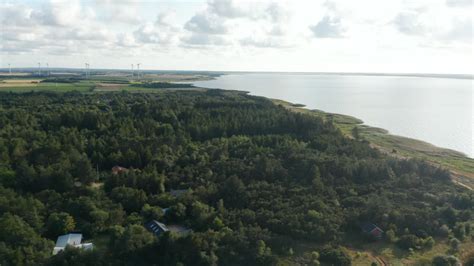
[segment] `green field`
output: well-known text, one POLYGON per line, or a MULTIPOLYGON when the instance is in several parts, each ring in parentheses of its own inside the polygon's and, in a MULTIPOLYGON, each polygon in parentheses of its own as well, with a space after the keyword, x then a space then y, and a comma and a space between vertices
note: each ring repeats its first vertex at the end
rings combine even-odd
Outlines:
MULTIPOLYGON (((162 89, 181 89, 171 82, 178 82, 200 80, 212 78, 208 76, 200 74, 188 74, 184 75, 172 74, 149 74, 139 80, 133 79, 125 75, 94 75, 87 79, 75 76, 59 77, 38 77, 32 76, 10 77, 0 78, 0 92, 5 91, 7 92, 20 93, 35 91, 64 92, 72 91, 87 92, 100 92, 119 91, 142 92, 156 92, 162 89), (61 79, 71 79, 73 82, 53 82, 54 78, 61 79), (154 87, 153 84, 160 84, 160 87, 154 87), (168 83, 170 88, 165 88, 168 83)), ((188 84, 184 84, 182 88, 189 89, 200 89, 198 88, 190 88, 188 84)))
POLYGON ((0 91, 15 92, 23 93, 21 92, 40 91, 65 92, 70 91, 79 91, 83 92, 90 91, 95 87, 95 83, 90 81, 82 81, 75 83, 51 83, 47 82, 33 83, 29 82, 29 80, 25 79, 25 82, 5 83, 1 84, 0 91))

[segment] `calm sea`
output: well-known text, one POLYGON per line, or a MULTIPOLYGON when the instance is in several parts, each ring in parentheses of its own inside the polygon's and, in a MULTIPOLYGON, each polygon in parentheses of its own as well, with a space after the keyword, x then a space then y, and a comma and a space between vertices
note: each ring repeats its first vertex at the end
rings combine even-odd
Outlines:
POLYGON ((382 76, 336 75, 306 74, 255 73, 249 74, 229 74, 221 76, 214 80, 194 82, 195 86, 249 91, 253 95, 269 97, 304 104, 311 109, 318 109, 328 112, 350 115, 362 119, 365 124, 383 128, 388 130, 393 134, 423 140, 440 147, 448 148, 462 152, 472 158, 474 157, 473 117, 474 113, 473 100, 473 79, 433 78, 429 77, 382 76))

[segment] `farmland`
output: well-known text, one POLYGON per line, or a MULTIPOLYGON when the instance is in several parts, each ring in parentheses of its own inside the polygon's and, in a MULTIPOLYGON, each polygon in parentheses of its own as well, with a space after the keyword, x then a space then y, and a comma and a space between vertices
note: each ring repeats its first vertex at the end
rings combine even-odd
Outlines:
POLYGON ((73 72, 57 74, 53 73, 42 76, 37 75, 35 72, 27 73, 18 73, 14 75, 0 75, 0 91, 4 91, 18 93, 36 91, 61 92, 75 91, 84 92, 134 91, 143 91, 152 92, 161 89, 176 89, 185 88, 189 89, 194 87, 188 83, 181 83, 212 78, 214 74, 190 73, 152 73, 132 76, 130 73, 113 71, 104 73, 100 72, 87 76, 73 72), (183 84, 181 86, 176 84, 183 84))

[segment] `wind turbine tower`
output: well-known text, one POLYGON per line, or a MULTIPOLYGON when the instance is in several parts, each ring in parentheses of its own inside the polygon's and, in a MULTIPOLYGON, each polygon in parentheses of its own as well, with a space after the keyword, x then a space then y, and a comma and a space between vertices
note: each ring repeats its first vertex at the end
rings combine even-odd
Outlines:
POLYGON ((49 63, 46 63, 46 75, 49 76, 50 75, 49 68, 49 63))
POLYGON ((131 68, 132 78, 133 80, 134 74, 134 66, 135 65, 131 64, 131 68))
POLYGON ((38 63, 38 76, 41 76, 41 63, 38 63))
POLYGON ((11 64, 9 62, 8 66, 9 68, 9 73, 11 76, 11 64))
POLYGON ((140 78, 140 67, 141 63, 137 63, 137 76, 139 80, 140 78))
POLYGON ((90 77, 90 73, 89 70, 90 69, 89 66, 91 66, 87 63, 85 63, 85 73, 86 79, 90 77))

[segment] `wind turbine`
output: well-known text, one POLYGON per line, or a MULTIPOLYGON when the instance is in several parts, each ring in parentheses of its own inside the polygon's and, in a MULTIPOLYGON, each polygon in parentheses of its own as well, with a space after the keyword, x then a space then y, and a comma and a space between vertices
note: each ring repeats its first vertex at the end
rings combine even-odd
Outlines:
POLYGON ((132 75, 132 80, 134 76, 134 64, 131 64, 131 69, 132 73, 131 71, 132 75))
POLYGON ((38 62, 38 76, 41 76, 41 63, 38 62))
POLYGON ((46 75, 49 76, 50 75, 49 68, 49 63, 46 63, 46 75))
POLYGON ((137 76, 139 80, 140 78, 140 67, 141 63, 137 63, 137 76))
POLYGON ((89 64, 87 63, 85 63, 85 73, 86 79, 90 76, 89 71, 89 64))
POLYGON ((8 66, 9 68, 9 73, 11 76, 11 64, 9 62, 8 66))

